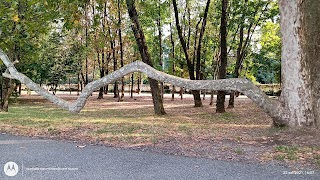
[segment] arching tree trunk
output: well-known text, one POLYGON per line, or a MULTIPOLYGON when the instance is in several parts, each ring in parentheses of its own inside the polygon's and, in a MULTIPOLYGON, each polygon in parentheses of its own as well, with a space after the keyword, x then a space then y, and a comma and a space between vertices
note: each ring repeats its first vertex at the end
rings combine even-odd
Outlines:
MULTIPOLYGON (((153 102, 162 103, 157 82, 160 81, 193 90, 200 90, 202 89, 215 90, 239 91, 248 97, 273 118, 274 125, 279 126, 287 125, 290 126, 302 126, 315 127, 320 119, 320 70, 320 60, 319 62, 320 52, 318 49, 320 46, 320 25, 317 20, 320 15, 320 4, 309 0, 302 1, 298 0, 286 1, 288 0, 279 0, 280 4, 281 19, 282 47, 282 81, 283 87, 280 101, 270 99, 257 87, 250 81, 246 79, 237 78, 214 80, 190 80, 177 77, 163 73, 140 61, 136 61, 98 80, 89 83, 83 90, 76 102, 71 103, 51 94, 23 74, 18 72, 6 54, 0 49, 0 57, 7 68, 6 72, 2 74, 4 77, 18 80, 40 95, 63 108, 75 113, 79 112, 85 105, 88 98, 93 91, 113 82, 127 74, 134 72, 142 72, 146 74, 151 82, 151 89, 156 89, 157 94, 153 94, 153 102)), ((145 53, 143 57, 145 61, 151 60, 146 49, 143 33, 137 30, 141 30, 138 21, 133 20, 135 22, 133 29, 136 35, 140 35, 138 39, 141 53, 145 53)), ((132 13, 132 1, 127 0, 129 12, 132 13)), ((160 110, 155 107, 156 114, 160 110)), ((134 11, 136 17, 136 11, 134 11)))

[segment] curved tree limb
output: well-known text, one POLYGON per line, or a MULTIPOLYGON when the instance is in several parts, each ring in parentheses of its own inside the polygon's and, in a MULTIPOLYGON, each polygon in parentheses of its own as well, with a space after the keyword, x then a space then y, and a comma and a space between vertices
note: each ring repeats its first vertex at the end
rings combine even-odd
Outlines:
POLYGON ((51 94, 23 74, 18 72, 13 63, 9 59, 7 55, 0 49, 0 57, 7 68, 7 72, 2 74, 5 77, 18 80, 37 93, 57 105, 74 113, 79 113, 85 105, 88 98, 91 94, 94 91, 113 82, 130 73, 139 72, 145 73, 148 77, 159 81, 169 83, 173 85, 186 88, 192 90, 200 90, 204 89, 211 90, 229 90, 241 92, 253 101, 274 119, 274 123, 279 125, 288 124, 282 118, 283 109, 279 101, 272 100, 250 81, 246 79, 238 78, 215 80, 190 80, 170 75, 157 70, 146 64, 140 61, 136 61, 123 67, 116 71, 102 78, 92 82, 86 85, 75 103, 71 103, 51 94))

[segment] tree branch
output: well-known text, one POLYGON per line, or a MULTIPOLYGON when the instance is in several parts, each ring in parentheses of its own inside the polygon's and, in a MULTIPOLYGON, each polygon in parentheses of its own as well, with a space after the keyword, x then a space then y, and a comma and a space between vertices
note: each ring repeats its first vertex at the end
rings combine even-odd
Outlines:
POLYGON ((136 61, 123 67, 112 73, 100 79, 94 81, 85 86, 79 97, 75 103, 71 103, 51 94, 23 74, 18 72, 6 54, 0 49, 0 58, 6 66, 10 74, 4 73, 3 76, 12 78, 18 80, 37 93, 57 105, 74 113, 78 113, 85 106, 87 99, 91 94, 92 92, 113 82, 130 73, 139 72, 145 73, 148 77, 163 82, 170 83, 170 84, 192 90, 200 90, 204 89, 211 90, 226 90, 224 91, 232 90, 241 92, 253 101, 274 119, 278 123, 287 124, 281 118, 283 109, 278 101, 272 100, 250 81, 246 79, 238 78, 215 80, 190 80, 170 75, 157 70, 146 64, 140 61, 136 61))

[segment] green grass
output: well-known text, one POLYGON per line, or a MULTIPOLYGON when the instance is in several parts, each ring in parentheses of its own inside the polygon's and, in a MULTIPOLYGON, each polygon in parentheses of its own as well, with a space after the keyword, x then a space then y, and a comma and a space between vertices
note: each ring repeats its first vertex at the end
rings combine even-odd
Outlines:
MULTIPOLYGON (((58 135, 67 131, 79 131, 79 136, 84 136, 96 139, 100 139, 109 141, 126 142, 137 143, 148 142, 157 143, 160 136, 164 136, 177 130, 182 132, 185 134, 190 131, 190 127, 195 125, 189 122, 186 123, 180 122, 173 117, 169 116, 165 116, 157 117, 150 113, 143 110, 128 109, 110 109, 106 110, 96 109, 98 110, 85 109, 79 114, 73 114, 65 110, 56 107, 52 105, 43 104, 43 105, 12 104, 10 107, 9 112, 2 112, 0 116, 0 130, 9 132, 13 129, 23 135, 31 135, 36 132, 45 135, 53 136, 58 135)), ((69 132, 74 134, 74 132, 69 132)))
POLYGON ((283 160, 286 159, 291 160, 293 161, 298 159, 298 157, 297 153, 299 152, 299 148, 295 146, 281 146, 283 145, 275 147, 275 151, 280 153, 282 153, 275 156, 275 159, 279 160, 283 160))
POLYGON ((245 154, 245 151, 241 148, 236 148, 234 151, 236 154, 241 155, 245 154))

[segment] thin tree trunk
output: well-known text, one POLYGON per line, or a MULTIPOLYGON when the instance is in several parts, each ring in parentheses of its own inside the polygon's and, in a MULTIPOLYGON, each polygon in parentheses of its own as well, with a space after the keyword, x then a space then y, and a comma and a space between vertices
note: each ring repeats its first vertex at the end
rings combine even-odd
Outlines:
POLYGON ((198 43, 197 51, 196 55, 197 59, 196 68, 196 79, 199 80, 200 80, 200 75, 201 59, 201 53, 203 37, 205 32, 208 12, 210 4, 210 0, 207 0, 206 8, 205 9, 203 18, 202 25, 200 32, 198 43))
MULTIPOLYGON (((143 62, 151 66, 153 66, 151 61, 143 31, 140 25, 140 23, 138 19, 138 15, 135 7, 134 0, 126 0, 126 2, 128 9, 129 15, 132 22, 132 26, 131 26, 135 36, 143 62)), ((151 89, 154 106, 154 110, 156 115, 162 115, 166 114, 164 109, 159 87, 157 81, 153 79, 149 78, 149 81, 151 89)))
POLYGON ((214 91, 211 91, 210 101, 209 105, 213 105, 214 91))
POLYGON ((80 73, 78 73, 77 76, 77 96, 79 96, 80 90, 80 73))
MULTIPOLYGON (((113 70, 116 71, 117 69, 117 65, 118 67, 117 63, 117 59, 115 55, 116 54, 115 51, 114 44, 114 40, 111 40, 110 44, 111 43, 112 54, 113 60, 113 70)), ((114 94, 114 98, 118 98, 119 94, 118 93, 118 81, 115 81, 114 84, 113 90, 114 94)))
MULTIPOLYGON (((181 101, 183 99, 184 87, 180 87, 179 96, 180 94, 181 101)), ((183 70, 183 65, 181 62, 180 68, 183 70)), ((180 76, 183 77, 183 72, 182 70, 180 76)))
POLYGON ((137 84, 137 93, 140 94, 141 88, 140 90, 141 80, 142 82, 141 78, 143 78, 140 76, 142 76, 140 72, 139 73, 137 84))
POLYGON ((130 93, 130 97, 133 98, 133 94, 134 82, 134 73, 132 73, 131 78, 131 86, 130 93))
MULTIPOLYGON (((159 55, 160 61, 159 59, 159 64, 161 68, 162 71, 163 69, 163 58, 162 53, 163 55, 162 44, 162 37, 161 20, 161 8, 160 4, 161 2, 162 1, 158 0, 158 16, 157 20, 158 32, 159 48, 159 55)), ((164 92, 164 86, 163 82, 160 82, 161 96, 163 100, 164 92)))
MULTIPOLYGON (((173 36, 172 25, 170 21, 170 38, 172 49, 172 54, 171 52, 172 58, 172 71, 174 76, 176 75, 175 68, 175 44, 173 38, 173 36)), ((174 101, 175 90, 175 86, 173 84, 172 87, 172 96, 171 100, 174 101)))
MULTIPOLYGON (((227 16, 228 0, 222 0, 222 11, 220 32, 221 36, 221 44, 220 42, 221 48, 221 52, 220 56, 221 56, 220 60, 219 75, 219 79, 225 79, 226 77, 227 57, 227 16)), ((217 113, 224 113, 225 111, 225 104, 224 106, 225 100, 225 91, 218 91, 217 97, 216 110, 217 113)))
POLYGON ((70 77, 68 78, 69 82, 69 90, 71 96, 71 91, 72 93, 71 88, 71 82, 70 77))
MULTIPOLYGON (((121 20, 121 13, 120 4, 120 0, 118 0, 118 27, 119 25, 118 30, 119 37, 120 49, 120 59, 121 67, 125 66, 124 65, 123 54, 123 45, 122 36, 121 23, 122 25, 121 20)), ((121 80, 121 93, 119 101, 123 101, 124 97, 124 77, 122 77, 121 80)))
MULTIPOLYGON (((237 50, 236 63, 236 65, 233 73, 234 77, 234 78, 238 78, 240 74, 240 70, 244 59, 246 55, 246 50, 248 47, 251 40, 252 35, 253 35, 257 25, 258 25, 262 18, 262 15, 268 10, 268 6, 270 2, 269 0, 262 9, 261 13, 258 20, 255 22, 251 22, 247 29, 247 33, 245 42, 244 40, 244 25, 245 21, 244 16, 246 15, 243 15, 241 22, 239 25, 240 32, 239 33, 239 42, 237 50)), ((235 97, 238 97, 239 92, 231 91, 228 108, 234 108, 234 105, 235 97)), ((259 10, 259 7, 256 7, 256 10, 253 14, 255 17, 259 10)), ((245 6, 247 6, 248 0, 245 0, 245 6)))
POLYGON ((2 108, 1 102, 2 104, 3 98, 3 77, 4 76, 0 75, 0 105, 2 108))
MULTIPOLYGON (((105 62, 104 61, 104 52, 102 51, 101 57, 100 72, 100 78, 103 78, 105 73, 104 70, 104 66, 105 62)), ((99 99, 103 99, 104 89, 102 86, 99 90, 98 100, 99 99)), ((99 51, 98 54, 98 62, 100 62, 99 55, 99 51)))
MULTIPOLYGON (((88 48, 88 42, 89 38, 88 29, 88 17, 87 6, 86 4, 85 11, 86 24, 85 31, 85 37, 86 35, 85 43, 85 47, 88 48)), ((88 83, 88 55, 86 52, 85 65, 85 79, 84 84, 85 82, 85 87, 88 83)))
MULTIPOLYGON (((176 0, 173 0, 174 13, 175 15, 176 25, 178 32, 179 38, 184 52, 187 63, 189 74, 191 80, 195 80, 194 69, 194 65, 191 61, 189 57, 189 55, 186 43, 184 38, 182 34, 182 31, 180 26, 178 12, 176 0)), ((192 92, 194 99, 195 107, 202 107, 202 103, 199 90, 192 90, 192 92)))
MULTIPOLYGON (((234 70, 234 74, 235 78, 238 78, 239 76, 239 72, 241 64, 240 65, 241 61, 241 53, 243 44, 244 32, 244 28, 242 23, 240 26, 239 40, 238 49, 237 47, 236 65, 234 70)), ((231 91, 229 102, 228 108, 234 108, 235 91, 231 91)))

